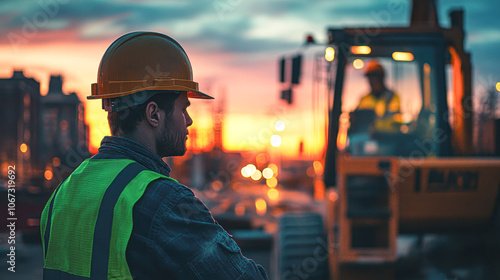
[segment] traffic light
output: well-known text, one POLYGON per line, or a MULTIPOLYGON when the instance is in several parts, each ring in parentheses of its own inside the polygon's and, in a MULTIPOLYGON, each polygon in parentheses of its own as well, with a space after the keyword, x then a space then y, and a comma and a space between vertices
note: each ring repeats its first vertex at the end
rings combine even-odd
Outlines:
POLYGON ((288 104, 292 104, 293 99, 292 98, 292 89, 290 88, 288 89, 282 90, 281 93, 281 99, 282 99, 288 102, 288 104))
POLYGON ((313 36, 311 35, 313 34, 308 34, 306 37, 306 41, 305 43, 306 45, 311 44, 315 44, 315 41, 313 36))
POLYGON ((280 63, 279 69, 280 73, 280 82, 283 83, 284 83, 286 79, 285 78, 285 68, 286 62, 285 57, 283 57, 281 58, 279 63, 280 63))
POLYGON ((301 67, 302 61, 302 55, 298 55, 292 58, 292 74, 291 83, 294 84, 299 84, 300 82, 301 67))
POLYGON ((287 63, 287 60, 290 60, 290 58, 282 57, 279 61, 279 69, 280 81, 283 85, 284 90, 281 90, 281 99, 287 101, 288 104, 292 104, 293 100, 293 93, 292 89, 294 84, 299 84, 300 80, 302 60, 302 55, 298 54, 291 58, 292 61, 287 63), (286 68, 288 64, 288 69, 286 68))

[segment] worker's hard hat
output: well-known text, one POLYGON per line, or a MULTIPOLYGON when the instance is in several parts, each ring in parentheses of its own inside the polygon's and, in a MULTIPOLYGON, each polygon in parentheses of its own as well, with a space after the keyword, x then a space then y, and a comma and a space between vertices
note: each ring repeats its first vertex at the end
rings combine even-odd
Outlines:
POLYGON ((365 69, 364 75, 367 76, 374 76, 376 75, 383 76, 385 75, 385 71, 382 65, 376 59, 372 59, 367 65, 365 69))
POLYGON ((152 32, 134 32, 122 36, 113 42, 106 51, 101 60, 98 71, 97 83, 92 84, 92 92, 88 99, 103 99, 103 108, 107 111, 118 111, 112 109, 107 101, 112 100, 129 99, 124 107, 129 107, 143 103, 151 96, 157 93, 166 91, 175 92, 187 92, 188 97, 193 98, 212 99, 214 98, 198 90, 198 83, 194 82, 190 61, 182 47, 172 38, 163 34, 152 32), (141 99, 134 98, 134 93, 142 93, 141 99), (129 96, 127 99, 122 97, 129 96))

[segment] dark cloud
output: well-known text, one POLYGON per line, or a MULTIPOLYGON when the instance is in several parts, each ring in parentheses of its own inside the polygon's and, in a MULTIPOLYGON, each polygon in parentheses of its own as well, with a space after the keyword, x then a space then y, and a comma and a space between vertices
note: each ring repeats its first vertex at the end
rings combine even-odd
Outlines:
MULTIPOLYGON (((123 3, 115 1, 98 1, 94 0, 80 1, 60 1, 61 5, 57 0, 47 0, 39 2, 35 1, 31 2, 23 1, 23 8, 17 9, 11 5, 4 4, 0 4, 0 13, 2 13, 2 27, 0 30, 0 34, 5 35, 9 32, 15 32, 21 36, 25 26, 35 26, 38 32, 52 31, 51 22, 65 22, 64 29, 73 30, 77 30, 95 22, 116 18, 116 20, 112 23, 122 30, 128 30, 147 29, 151 26, 173 23, 179 21, 189 21, 204 14, 212 6, 206 1, 201 1, 195 5, 185 2, 175 2, 157 3, 149 4, 142 2, 142 4, 134 3, 123 3), (5 15, 10 15, 7 20, 5 15)), ((82 35, 80 39, 85 40, 102 39, 102 36, 88 36, 82 35)), ((32 43, 37 43, 37 38, 32 38, 32 43)))
POLYGON ((500 1, 477 0, 473 1, 457 0, 444 0, 440 2, 440 21, 443 26, 449 27, 450 23, 448 15, 450 11, 458 9, 464 9, 464 26, 466 34, 465 43, 466 48, 471 54, 472 65, 474 73, 474 86, 492 86, 485 83, 496 83, 500 78, 498 71, 498 65, 500 61, 500 57, 498 53, 498 47, 500 44, 500 31, 498 28, 500 24, 498 13, 500 6, 500 1))
MULTIPOLYGON (((285 53, 298 48, 302 42, 304 35, 309 32, 325 37, 327 27, 334 27, 399 26, 407 25, 409 21, 411 0, 362 0, 304 1, 300 0, 256 1, 231 0, 189 1, 108 1, 88 0, 84 1, 70 0, 17 0, 15 1, 1 1, 0 6, 0 43, 11 43, 8 34, 15 34, 22 36, 28 20, 33 24, 37 15, 45 12, 49 17, 48 23, 42 26, 37 25, 38 36, 30 36, 28 44, 33 44, 54 41, 94 40, 113 39, 126 32, 137 30, 156 30, 169 33, 184 43, 192 45, 202 45, 205 52, 218 52, 241 53, 242 55, 267 53, 269 57, 281 52, 285 53), (265 28, 257 24, 258 20, 270 23, 269 31, 278 26, 284 31, 274 36, 267 36, 265 28), (260 28, 259 32, 253 32, 260 28)), ((491 37, 500 25, 498 14, 500 2, 484 0, 438 0, 438 6, 440 22, 445 26, 449 25, 448 12, 454 7, 464 7, 467 38, 467 46, 473 55, 474 64, 487 73, 494 72, 499 59, 496 48, 500 42, 497 37, 491 37)))
POLYGON ((204 1, 200 1, 198 5, 193 5, 186 2, 165 2, 165 4, 158 4, 150 5, 139 2, 137 4, 127 3, 96 1, 82 1, 73 3, 62 7, 60 17, 72 20, 78 22, 86 22, 105 18, 123 14, 130 14, 131 16, 121 22, 129 27, 135 27, 138 25, 150 25, 158 22, 172 20, 189 20, 199 16, 205 12, 207 7, 204 1))
POLYGON ((440 21, 442 25, 449 26, 449 14, 451 10, 464 9, 464 21, 466 32, 474 32, 478 30, 489 29, 493 28, 497 30, 500 25, 498 13, 500 6, 500 2, 498 1, 474 0, 476 1, 452 1, 444 2, 440 7, 440 21))

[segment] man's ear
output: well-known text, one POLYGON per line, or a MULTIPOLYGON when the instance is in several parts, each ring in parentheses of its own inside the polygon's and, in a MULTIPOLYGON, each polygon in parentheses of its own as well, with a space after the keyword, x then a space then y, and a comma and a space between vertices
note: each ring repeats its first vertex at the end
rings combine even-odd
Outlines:
POLYGON ((159 126, 160 118, 161 118, 160 113, 160 109, 156 102, 152 101, 150 101, 146 106, 145 111, 145 115, 147 123, 154 127, 158 127, 159 126))

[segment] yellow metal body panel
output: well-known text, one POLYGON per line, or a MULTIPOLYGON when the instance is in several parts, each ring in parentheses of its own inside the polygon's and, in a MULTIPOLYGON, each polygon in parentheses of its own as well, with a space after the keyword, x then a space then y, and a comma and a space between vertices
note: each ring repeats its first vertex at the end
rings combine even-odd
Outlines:
POLYGON ((341 156, 339 160, 339 174, 338 178, 339 194, 339 209, 340 243, 338 259, 341 263, 350 262, 391 262, 396 260, 396 244, 398 212, 398 202, 396 189, 390 187, 388 191, 388 208, 390 212, 390 216, 387 220, 369 219, 347 219, 348 201, 347 177, 352 176, 361 176, 365 175, 386 177, 388 173, 396 172, 397 163, 397 159, 388 157, 384 158, 370 157, 357 157, 341 156), (353 226, 361 224, 365 224, 386 226, 388 237, 387 247, 383 248, 369 249, 356 249, 352 248, 352 241, 351 237, 353 226), (379 168, 381 162, 388 165, 388 170, 379 168))
MULTIPOLYGON (((385 265, 396 262, 397 236, 399 232, 426 232, 461 229, 474 230, 489 222, 494 210, 500 186, 500 160, 469 158, 458 158, 440 159, 436 158, 412 160, 395 157, 353 157, 341 153, 337 160, 338 172, 337 185, 326 193, 326 205, 331 277, 338 280, 341 271, 347 271, 343 265, 367 263, 385 265), (384 221, 380 219, 354 218, 348 216, 349 200, 348 180, 349 176, 384 176, 389 187, 387 194, 387 206, 391 215, 384 221), (353 248, 353 226, 360 224, 371 225, 383 222, 387 224, 387 246, 378 248, 353 248)), ((372 184, 368 181, 365 187, 370 188, 372 184)))
POLYGON ((427 231, 469 227, 473 228, 488 222, 493 212, 500 185, 500 160, 495 160, 471 158, 455 158, 447 159, 400 160, 397 174, 390 179, 399 191, 399 217, 400 226, 407 231, 416 231, 423 230, 427 231))

